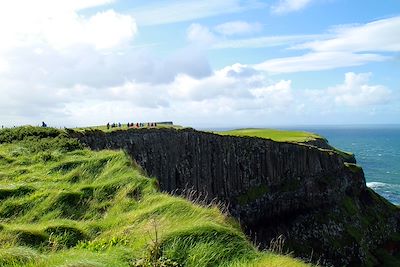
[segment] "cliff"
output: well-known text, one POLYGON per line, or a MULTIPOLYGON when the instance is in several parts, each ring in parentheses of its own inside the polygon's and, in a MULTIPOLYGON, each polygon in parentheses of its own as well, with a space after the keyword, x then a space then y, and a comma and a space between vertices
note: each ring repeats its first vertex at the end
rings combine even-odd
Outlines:
POLYGON ((286 239, 286 248, 297 255, 327 265, 344 266, 371 266, 381 264, 397 256, 398 250, 397 234, 399 229, 398 209, 366 187, 363 170, 355 164, 355 159, 333 149, 323 140, 308 144, 277 142, 266 139, 246 137, 223 136, 189 129, 178 130, 172 129, 133 129, 125 131, 117 131, 106 133, 101 131, 69 132, 70 136, 75 137, 92 149, 124 149, 148 174, 157 178, 161 189, 168 192, 176 192, 190 188, 205 196, 210 201, 216 199, 225 203, 229 208, 231 214, 238 219, 245 230, 255 241, 266 247, 272 239, 282 236, 286 239))

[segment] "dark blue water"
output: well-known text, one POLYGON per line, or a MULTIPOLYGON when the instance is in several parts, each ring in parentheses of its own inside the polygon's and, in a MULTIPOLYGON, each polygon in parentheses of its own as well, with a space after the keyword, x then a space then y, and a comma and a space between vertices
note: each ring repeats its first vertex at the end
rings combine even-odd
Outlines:
POLYGON ((362 166, 366 177, 367 185, 390 201, 395 204, 400 205, 400 126, 385 127, 313 127, 303 127, 302 130, 310 131, 321 135, 327 138, 330 144, 342 150, 349 151, 355 154, 357 163, 362 166))

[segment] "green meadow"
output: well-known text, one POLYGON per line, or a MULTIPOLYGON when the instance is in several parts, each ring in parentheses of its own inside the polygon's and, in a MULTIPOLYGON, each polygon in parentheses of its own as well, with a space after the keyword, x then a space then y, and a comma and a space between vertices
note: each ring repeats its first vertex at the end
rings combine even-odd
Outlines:
POLYGON ((260 251, 247 238, 236 221, 227 214, 221 206, 204 204, 200 201, 190 201, 182 197, 173 196, 160 192, 156 179, 148 176, 122 151, 92 151, 84 147, 76 140, 69 138, 64 131, 48 128, 21 127, 10 129, 0 130, 0 266, 227 266, 235 267, 244 266, 310 266, 305 263, 286 254, 282 255, 275 249, 271 251, 260 251))
POLYGON ((299 131, 291 131, 272 129, 250 128, 241 129, 226 131, 214 132, 221 135, 241 136, 254 137, 269 139, 274 141, 281 142, 304 142, 311 141, 324 138, 316 134, 307 132, 299 131))

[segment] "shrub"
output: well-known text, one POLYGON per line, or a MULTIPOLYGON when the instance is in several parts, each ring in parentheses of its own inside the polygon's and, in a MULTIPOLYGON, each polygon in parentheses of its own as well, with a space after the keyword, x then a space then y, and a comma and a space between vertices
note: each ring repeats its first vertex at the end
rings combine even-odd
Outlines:
POLYGON ((31 136, 26 138, 23 141, 19 142, 31 152, 34 153, 46 151, 52 150, 51 151, 59 150, 64 152, 68 152, 80 149, 83 149, 83 145, 76 139, 68 138, 62 136, 58 136, 54 138, 41 138, 31 136))
POLYGON ((59 136, 62 132, 61 131, 54 128, 44 128, 28 126, 22 126, 24 127, 9 128, 0 130, 0 144, 3 143, 10 143, 23 140, 28 137, 46 138, 59 136))

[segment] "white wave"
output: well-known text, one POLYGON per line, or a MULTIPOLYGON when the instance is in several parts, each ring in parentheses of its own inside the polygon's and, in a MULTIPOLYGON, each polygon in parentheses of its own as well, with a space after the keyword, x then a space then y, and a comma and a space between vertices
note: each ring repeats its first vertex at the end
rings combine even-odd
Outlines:
POLYGON ((400 205, 400 185, 398 184, 391 184, 380 182, 369 182, 368 181, 367 186, 372 189, 391 202, 396 205, 400 205))
POLYGON ((370 182, 366 183, 367 187, 374 189, 390 189, 388 188, 399 189, 400 187, 400 185, 398 184, 392 184, 380 182, 370 182))
POLYGON ((367 187, 369 187, 373 189, 375 188, 379 188, 391 186, 392 185, 380 182, 368 182, 367 184, 366 182, 367 187))

